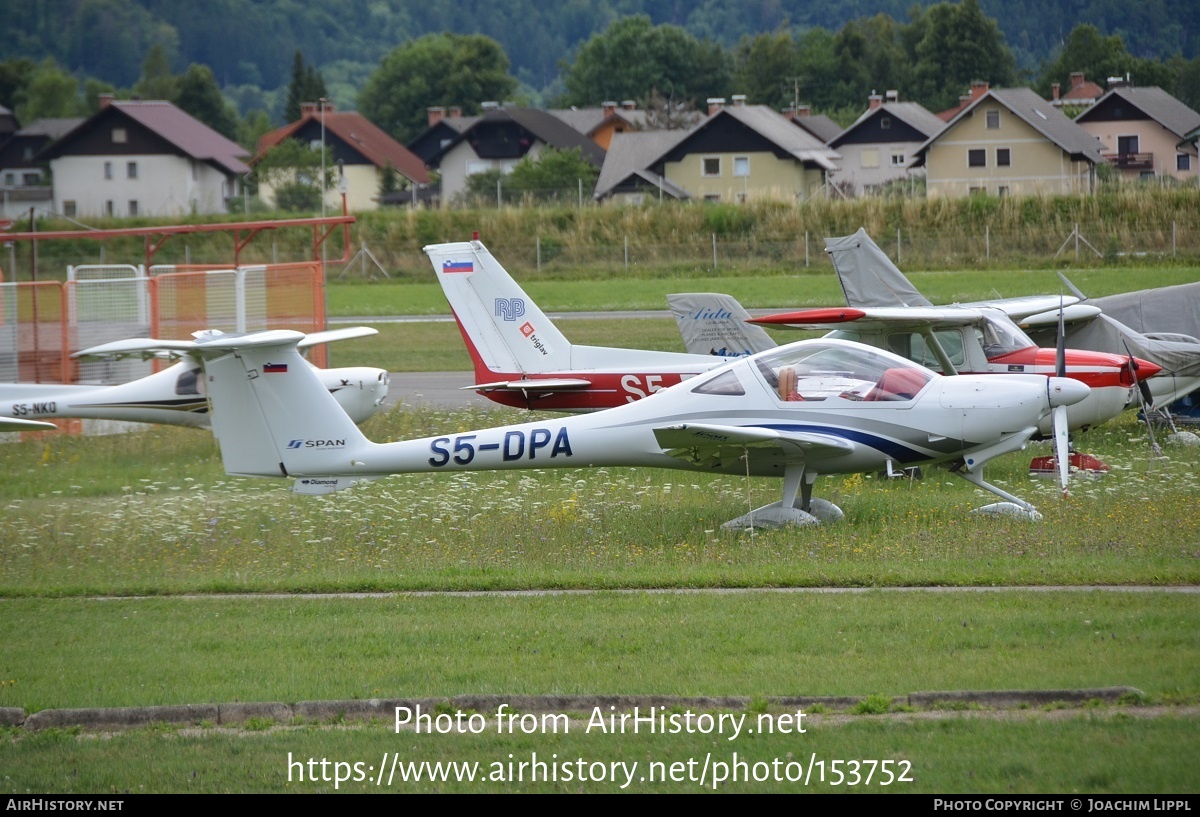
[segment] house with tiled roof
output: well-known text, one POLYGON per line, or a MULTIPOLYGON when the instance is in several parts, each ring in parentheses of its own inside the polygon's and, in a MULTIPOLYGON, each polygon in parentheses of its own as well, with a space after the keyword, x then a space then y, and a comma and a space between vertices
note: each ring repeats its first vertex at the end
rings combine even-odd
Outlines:
POLYGON ((1051 88, 1052 95, 1051 104, 1057 107, 1084 108, 1093 106, 1099 98, 1103 96, 1105 92, 1104 88, 1092 81, 1086 79, 1084 72, 1072 72, 1069 77, 1070 81, 1070 86, 1065 94, 1060 93, 1060 83, 1052 83, 1051 88))
MULTIPOLYGON (((910 178, 910 166, 915 150, 944 128, 946 123, 919 103, 901 102, 894 98, 887 100, 881 95, 873 93, 868 99, 868 109, 852 124, 827 143, 842 156, 839 169, 831 173, 831 179, 845 192, 855 195, 875 191, 889 183, 910 178)), ((924 176, 924 171, 915 171, 916 175, 924 176)))
POLYGON ((804 200, 819 194, 826 181, 826 174, 837 167, 838 154, 769 106, 740 104, 726 105, 723 98, 709 99, 709 115, 655 161, 649 169, 686 191, 698 201, 743 202, 754 199, 804 200))
POLYGON ((6 135, 0 135, 0 217, 11 218, 21 215, 27 215, 31 207, 52 209, 53 197, 45 163, 37 157, 47 146, 83 122, 83 118, 44 118, 36 120, 6 135))
POLYGON ((654 130, 641 132, 626 132, 614 134, 599 175, 594 193, 594 199, 629 204, 641 204, 654 201, 691 199, 688 192, 659 173, 648 169, 688 134, 685 130, 654 130))
POLYGON ((803 129, 827 146, 843 129, 839 124, 824 114, 813 114, 809 105, 800 105, 798 106, 790 106, 782 112, 784 117, 789 119, 797 126, 803 129))
POLYGON ((661 189, 663 195, 713 202, 743 202, 754 199, 804 200, 820 193, 828 172, 837 168, 838 154, 802 128, 796 127, 788 118, 767 106, 746 105, 739 96, 731 106, 720 98, 709 99, 709 115, 688 131, 662 131, 658 141, 649 138, 625 143, 614 138, 613 147, 619 149, 610 168, 607 159, 596 188, 597 199, 620 199, 638 195, 636 188, 643 187, 641 195, 661 189))
POLYGON ((442 201, 448 204, 467 190, 467 176, 495 169, 508 173, 527 156, 535 159, 546 147, 561 150, 579 149, 583 159, 598 167, 602 165, 605 152, 598 144, 550 112, 540 109, 516 107, 510 109, 491 102, 479 117, 461 132, 453 136, 428 158, 427 164, 440 172, 442 201))
POLYGON ((920 145, 914 153, 912 167, 926 167, 926 188, 928 197, 950 196, 955 197, 979 193, 998 195, 1069 194, 1094 191, 1096 167, 1103 159, 1100 141, 1029 88, 990 89, 983 85, 980 94, 965 104, 943 129, 920 145))
POLYGON ((638 108, 634 100, 626 100, 619 105, 614 101, 606 101, 598 108, 549 109, 551 113, 598 144, 601 148, 608 150, 615 134, 633 132, 646 129, 648 125, 648 116, 646 111, 638 108))
POLYGON ((1190 135, 1200 127, 1200 114, 1159 87, 1114 87, 1091 107, 1076 117, 1075 122, 1102 142, 1105 159, 1127 179, 1169 177, 1194 183, 1200 178, 1200 164, 1197 160, 1197 145, 1190 135))
POLYGON ((407 143, 406 147, 428 165, 436 155, 446 148, 478 120, 478 116, 464 116, 460 106, 445 107, 441 106, 431 106, 426 109, 427 117, 427 128, 407 143))
POLYGON ((249 156, 244 149, 169 102, 149 100, 117 101, 102 95, 100 110, 45 148, 36 158, 49 161, 53 182, 54 210, 66 216, 91 217, 173 216, 191 214, 217 214, 227 212, 227 200, 241 194, 241 181, 250 168, 242 161, 249 156))
MULTIPOLYGON (((285 140, 292 139, 316 148, 325 143, 329 166, 339 165, 344 180, 326 192, 326 206, 336 212, 341 210, 341 193, 345 189, 347 209, 351 212, 369 211, 379 208, 378 196, 383 175, 391 170, 396 173, 400 189, 409 189, 429 185, 429 176, 424 161, 358 112, 339 112, 327 101, 322 109, 319 103, 302 103, 300 119, 260 137, 255 158, 255 163, 285 140)), ((259 194, 265 201, 273 201, 274 189, 269 181, 260 181, 259 194)))

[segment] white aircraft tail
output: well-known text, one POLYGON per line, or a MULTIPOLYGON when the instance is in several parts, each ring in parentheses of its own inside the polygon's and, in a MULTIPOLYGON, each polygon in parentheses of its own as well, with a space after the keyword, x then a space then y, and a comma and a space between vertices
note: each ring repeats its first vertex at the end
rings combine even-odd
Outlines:
POLYGON ((276 330, 245 336, 221 336, 197 344, 194 352, 205 359, 208 393, 213 405, 212 422, 227 473, 248 476, 333 475, 353 474, 354 451, 371 446, 296 349, 302 333, 286 330, 276 330))
POLYGON ((538 373, 572 369, 572 345, 484 246, 478 241, 430 245, 425 247, 463 336, 474 364, 478 381, 485 382, 499 373, 538 373))
POLYGON ((668 295, 668 303, 689 353, 722 357, 740 357, 771 349, 777 345, 761 327, 747 323, 751 316, 736 299, 729 295, 718 293, 683 293, 668 295))

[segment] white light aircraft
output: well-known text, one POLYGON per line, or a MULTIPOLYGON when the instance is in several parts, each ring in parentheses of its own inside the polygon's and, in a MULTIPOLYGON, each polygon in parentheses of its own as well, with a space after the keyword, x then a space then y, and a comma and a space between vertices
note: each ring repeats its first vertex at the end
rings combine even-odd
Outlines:
POLYGON ((471 357, 477 382, 472 388, 495 402, 514 407, 578 412, 609 408, 633 402, 722 364, 712 356, 572 344, 478 240, 425 246, 471 357))
POLYGON ((1089 388, 1074 379, 1037 376, 943 377, 892 353, 839 339, 802 341, 731 362, 638 401, 601 412, 385 444, 368 441, 327 392, 296 350, 300 333, 278 330, 236 337, 220 336, 198 342, 192 354, 204 362, 214 426, 227 473, 235 475, 295 478, 334 483, 331 489, 393 473, 477 471, 559 467, 640 466, 783 478, 783 499, 725 524, 731 528, 809 523, 842 516, 836 505, 811 497, 818 475, 871 472, 897 465, 948 462, 960 476, 1006 500, 989 507, 1037 518, 1033 506, 983 481, 982 466, 997 456, 1022 448, 1046 413, 1085 398, 1089 388))
MULTIPOLYGON (((199 340, 130 339, 105 344, 81 351, 74 356, 112 357, 164 355, 183 359, 161 371, 127 383, 111 386, 51 384, 0 384, 0 417, 22 419, 85 418, 204 427, 210 426, 209 404, 206 397, 200 362, 191 355, 199 340)), ((355 422, 362 422, 376 413, 388 393, 388 373, 381 369, 365 367, 318 369, 304 360, 304 367, 313 369, 322 384, 355 422)), ((377 334, 377 330, 369 327, 353 327, 307 334, 298 345, 303 348, 332 341, 377 334)), ((217 332, 196 333, 200 340, 222 334, 217 332)))

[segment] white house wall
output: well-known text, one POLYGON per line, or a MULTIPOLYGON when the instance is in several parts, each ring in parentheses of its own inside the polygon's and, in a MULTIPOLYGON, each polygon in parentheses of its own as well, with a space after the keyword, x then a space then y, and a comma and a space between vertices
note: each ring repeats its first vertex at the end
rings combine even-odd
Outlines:
POLYGON ((235 192, 226 190, 227 178, 223 173, 205 163, 177 156, 151 155, 109 156, 67 156, 52 160, 51 167, 54 184, 54 207, 60 213, 68 211, 67 202, 73 202, 76 215, 86 217, 108 216, 107 202, 112 202, 112 216, 130 217, 130 201, 138 202, 136 215, 149 216, 199 214, 218 214, 227 212, 225 198, 235 192), (136 177, 130 179, 128 169, 131 162, 136 164, 136 177), (111 165, 111 178, 106 178, 105 163, 111 165))
MULTIPOLYGON (((906 167, 912 159, 914 151, 920 146, 921 142, 876 144, 858 143, 843 143, 836 148, 842 157, 838 162, 839 169, 830 173, 831 180, 839 184, 849 182, 853 187, 853 193, 858 195, 871 188, 878 188, 893 180, 907 180, 911 174, 906 167), (901 157, 899 165, 893 164, 893 156, 901 157)), ((915 170, 912 174, 924 177, 924 170, 915 170)))

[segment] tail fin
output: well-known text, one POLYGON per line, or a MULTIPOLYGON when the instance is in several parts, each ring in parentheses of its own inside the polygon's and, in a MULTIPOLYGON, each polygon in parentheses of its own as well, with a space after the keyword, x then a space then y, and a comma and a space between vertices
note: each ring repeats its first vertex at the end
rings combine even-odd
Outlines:
POLYGON ((668 304, 680 330, 688 353, 728 357, 738 357, 772 349, 777 345, 761 327, 746 323, 751 316, 736 299, 729 295, 716 293, 685 293, 668 295, 668 304))
POLYGON ((824 239, 827 248, 849 307, 931 306, 931 302, 921 295, 878 245, 873 242, 864 229, 860 229, 851 236, 824 239))
POLYGON ((515 373, 530 374, 571 369, 572 345, 479 241, 430 245, 425 247, 469 350, 480 382, 515 373))
POLYGON ((208 395, 212 403, 213 423, 227 473, 248 476, 330 475, 353 474, 354 451, 371 446, 296 349, 303 334, 287 330, 275 330, 247 335, 224 335, 196 343, 193 353, 205 360, 208 395))

